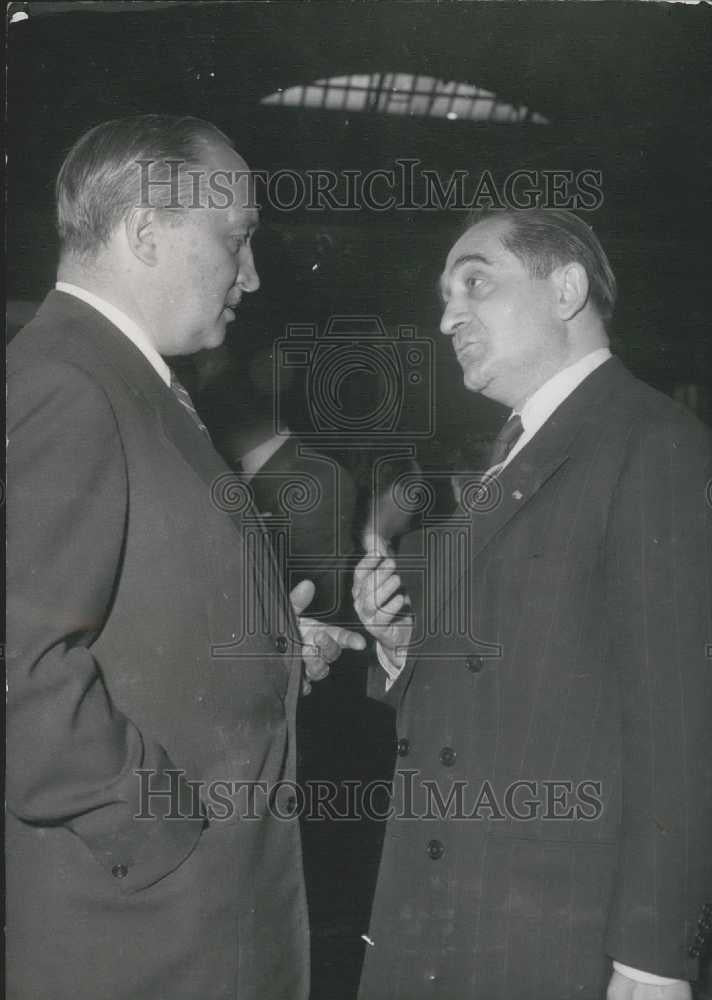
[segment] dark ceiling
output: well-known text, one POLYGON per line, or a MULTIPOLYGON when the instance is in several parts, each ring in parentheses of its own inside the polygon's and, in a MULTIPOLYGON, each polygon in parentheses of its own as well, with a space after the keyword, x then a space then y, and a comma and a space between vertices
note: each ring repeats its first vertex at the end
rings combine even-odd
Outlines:
MULTIPOLYGON (((710 382, 709 238, 711 214, 712 11, 705 5, 634 3, 257 3, 187 4, 25 4, 30 19, 10 25, 8 59, 8 287, 11 296, 37 299, 51 280, 56 252, 51 221, 51 186, 64 151, 84 129, 107 117, 149 111, 198 114, 213 121, 231 135, 253 168, 302 170, 389 169, 397 158, 413 158, 445 177, 458 168, 474 177, 489 169, 499 184, 513 169, 601 171, 604 199, 590 219, 610 253, 622 290, 616 334, 620 351, 637 370, 666 389, 681 381, 710 382), (472 83, 547 116, 550 125, 491 124, 259 106, 260 99, 276 90, 330 76, 377 71, 398 71, 472 83)), ((464 216, 456 211, 267 211, 257 254, 264 287, 244 315, 246 323, 275 330, 288 321, 321 321, 331 312, 368 312, 380 314, 388 327, 409 322, 432 334, 439 316, 433 289, 445 249, 464 216)))
POLYGON ((319 3, 46 3, 28 4, 31 19, 13 26, 12 50, 28 45, 49 71, 61 69, 65 91, 62 102, 87 104, 88 87, 103 81, 103 92, 93 95, 96 107, 139 98, 131 86, 139 80, 146 96, 175 107, 184 99, 196 100, 190 71, 215 69, 214 92, 202 91, 202 105, 229 123, 233 102, 249 103, 277 87, 338 73, 388 68, 480 83, 511 99, 534 106, 563 127, 679 126, 682 118, 701 125, 710 109, 712 66, 710 59, 710 15, 703 5, 684 7, 668 4, 642 6, 638 3, 319 3), (162 93, 168 78, 173 78, 173 95, 162 93), (115 70, 126 79, 110 79, 115 70))

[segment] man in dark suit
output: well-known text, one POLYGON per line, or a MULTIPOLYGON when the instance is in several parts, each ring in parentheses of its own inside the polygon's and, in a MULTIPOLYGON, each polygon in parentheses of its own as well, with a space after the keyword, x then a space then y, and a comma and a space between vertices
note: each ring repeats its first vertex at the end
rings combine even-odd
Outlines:
MULTIPOLYGON (((308 997, 308 935, 298 825, 294 817, 295 712, 308 642, 312 676, 321 675, 342 646, 364 641, 343 631, 301 629, 292 613, 257 520, 164 358, 219 345, 241 297, 259 286, 249 240, 257 223, 247 166, 221 131, 197 119, 150 115, 101 124, 79 139, 64 162, 57 183, 58 224, 62 245, 57 287, 9 348, 8 779, 8 995, 16 1000, 247 1000, 308 997)), ((303 609, 313 588, 305 582, 293 594, 296 613, 303 609)))
POLYGON ((362 1000, 574 1000, 686 1000, 712 923, 712 725, 710 514, 711 451, 709 431, 681 407, 631 376, 608 349, 607 324, 614 307, 615 281, 605 254, 588 226, 566 211, 482 212, 450 250, 442 277, 442 332, 452 341, 467 387, 512 409, 483 476, 462 492, 461 509, 447 523, 401 548, 397 570, 386 552, 365 557, 354 576, 355 607, 379 644, 380 690, 398 706, 398 765, 361 986, 362 1000))

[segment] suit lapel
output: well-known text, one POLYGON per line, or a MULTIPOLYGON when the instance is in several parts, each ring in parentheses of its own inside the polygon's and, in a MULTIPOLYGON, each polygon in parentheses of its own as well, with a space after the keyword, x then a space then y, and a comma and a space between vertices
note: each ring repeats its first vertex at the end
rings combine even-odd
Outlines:
MULTIPOLYGON (((469 556, 464 562, 455 565, 448 584, 442 588, 433 616, 430 620, 436 624, 442 619, 443 613, 452 603, 466 575, 471 572, 476 559, 513 518, 521 516, 541 488, 565 466, 584 427, 595 422, 603 401, 625 370, 620 361, 613 356, 588 376, 554 412, 532 439, 470 505, 472 512, 470 519, 471 540, 469 556)), ((405 691, 419 657, 417 651, 407 662, 393 689, 400 688, 400 699, 405 691)), ((437 535, 444 535, 464 521, 460 512, 433 532, 437 535)))
POLYGON ((286 632, 298 642, 298 628, 289 610, 288 598, 269 543, 263 537, 266 532, 252 504, 238 510, 233 493, 236 477, 140 350, 102 314, 78 298, 55 290, 49 294, 39 312, 45 312, 47 321, 52 325, 54 313, 68 328, 68 336, 74 335, 79 353, 86 354, 90 349, 94 367, 107 369, 122 379, 129 395, 143 400, 158 417, 166 442, 206 484, 216 513, 222 512, 229 516, 242 541, 245 557, 249 562, 258 597, 263 607, 264 620, 281 633, 286 632), (253 536, 248 545, 247 535, 253 536))
POLYGON ((138 348, 102 314, 80 299, 62 292, 52 291, 42 306, 41 312, 59 313, 80 351, 91 351, 94 362, 98 368, 108 369, 121 378, 129 395, 142 398, 158 415, 166 440, 211 488, 217 476, 229 470, 160 376, 138 348))

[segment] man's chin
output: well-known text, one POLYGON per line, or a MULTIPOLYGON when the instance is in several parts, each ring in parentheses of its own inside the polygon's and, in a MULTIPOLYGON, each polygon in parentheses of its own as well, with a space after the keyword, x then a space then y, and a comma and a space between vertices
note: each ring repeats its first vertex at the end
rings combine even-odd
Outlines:
POLYGON ((487 387, 488 380, 481 370, 477 369, 465 368, 463 371, 463 381, 465 386, 469 391, 481 393, 487 387))
POLYGON ((225 339, 226 335, 226 330, 227 324, 221 319, 211 330, 207 331, 203 339, 202 348, 209 350, 221 346, 225 339))

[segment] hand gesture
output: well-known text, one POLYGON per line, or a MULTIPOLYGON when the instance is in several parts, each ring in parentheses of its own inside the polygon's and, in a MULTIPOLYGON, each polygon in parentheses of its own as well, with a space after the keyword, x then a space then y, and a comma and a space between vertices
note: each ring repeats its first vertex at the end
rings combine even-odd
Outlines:
POLYGON ((302 611, 306 609, 313 599, 316 588, 311 580, 303 580, 292 589, 290 599, 298 624, 303 647, 302 654, 305 670, 302 688, 304 694, 308 694, 311 689, 311 682, 321 680, 328 675, 331 663, 337 660, 343 649, 354 649, 363 650, 366 644, 363 636, 356 632, 337 626, 328 625, 302 615, 302 611))
POLYGON ((413 619, 408 599, 404 593, 397 593, 401 585, 394 559, 382 551, 375 551, 364 556, 355 569, 352 592, 355 610, 364 626, 381 645, 388 654, 393 654, 399 648, 407 647, 412 633, 413 619))

